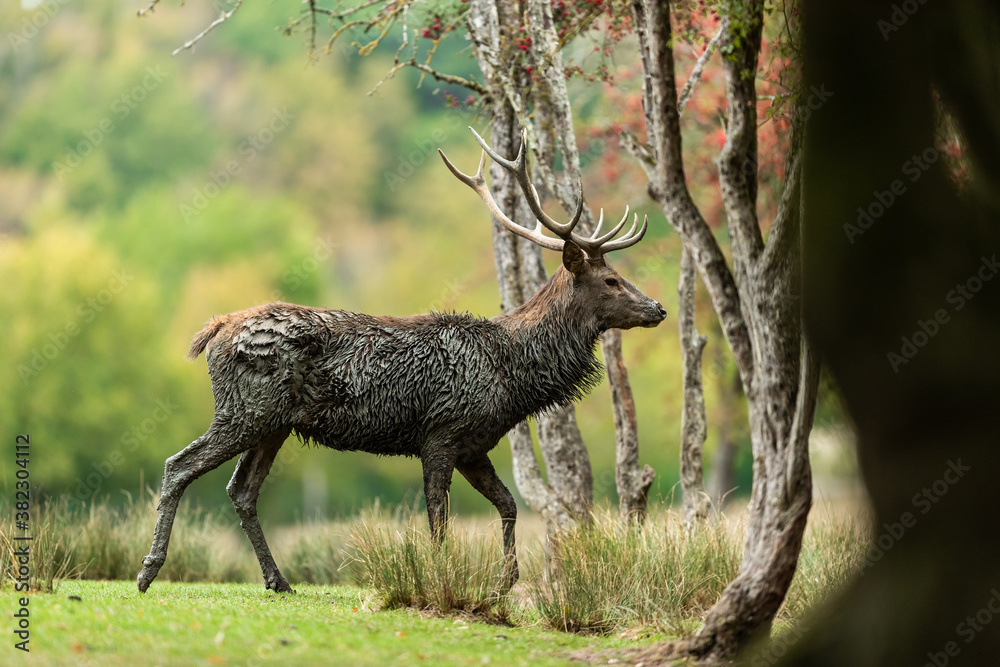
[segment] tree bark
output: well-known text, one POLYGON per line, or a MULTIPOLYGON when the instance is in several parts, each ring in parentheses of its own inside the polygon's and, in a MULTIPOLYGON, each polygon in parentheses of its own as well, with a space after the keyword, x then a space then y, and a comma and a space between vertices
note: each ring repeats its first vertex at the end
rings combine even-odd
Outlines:
MULTIPOLYGON (((521 17, 509 3, 474 0, 468 24, 494 105, 493 144, 501 153, 513 155, 517 146, 516 126, 525 127, 535 159, 533 167, 541 195, 553 194, 568 212, 576 207, 581 170, 565 79, 549 2, 529 0, 524 6, 530 45, 526 54, 534 76, 529 85, 512 37, 521 27, 521 17), (560 178, 552 168, 557 154, 561 155, 564 167, 560 178)), ((516 483, 526 502, 558 530, 567 525, 589 519, 593 498, 593 483, 589 457, 576 422, 573 405, 538 416, 539 444, 549 480, 546 485, 521 428, 511 434, 516 483)), ((509 234, 495 226, 495 255, 505 310, 514 307, 530 296, 545 279, 538 249, 506 238, 509 234)), ((628 498, 631 513, 644 513, 652 470, 638 470, 638 443, 633 408, 614 403, 617 440, 623 469, 617 472, 620 495, 628 498), (634 418, 616 418, 631 413, 634 418)), ((620 347, 601 339, 614 400, 630 400, 631 393, 620 347)), ((506 210, 517 211, 520 220, 531 220, 506 174, 492 168, 491 174, 494 191, 507 190, 506 210)), ((582 232, 593 229, 593 216, 586 205, 580 224, 582 232)))
MULTIPOLYGON (((538 171, 543 182, 568 213, 574 210, 580 193, 576 188, 582 177, 565 74, 551 12, 551 3, 543 0, 526 0, 527 31, 532 41, 528 51, 534 74, 533 87, 533 104, 538 150, 538 171), (551 168, 557 152, 563 159, 562 178, 556 178, 551 168)), ((609 332, 602 336, 601 345, 611 390, 616 433, 616 484, 624 520, 637 519, 641 522, 645 515, 649 488, 655 473, 649 465, 639 468, 637 424, 628 373, 621 351, 620 332, 609 332)), ((585 204, 579 225, 582 232, 588 233, 594 229, 594 219, 590 207, 585 204)))
POLYGON ((626 525, 633 523, 641 525, 645 519, 649 491, 655 476, 653 468, 648 465, 639 468, 636 409, 621 351, 621 330, 613 329, 605 334, 602 343, 612 397, 616 435, 616 482, 622 519, 626 525))
POLYGON ((678 295, 679 299, 678 318, 679 339, 683 365, 682 381, 683 393, 683 405, 680 446, 680 477, 683 504, 682 509, 684 525, 688 531, 693 530, 696 524, 708 517, 710 502, 703 485, 703 447, 707 434, 704 396, 702 384, 702 354, 708 338, 698 334, 695 323, 696 268, 687 250, 682 250, 678 295))
POLYGON ((637 156, 650 178, 650 195, 661 207, 698 268, 737 363, 748 406, 754 462, 754 477, 746 542, 739 573, 707 615, 704 626, 687 647, 694 656, 728 659, 755 636, 768 632, 794 574, 812 494, 807 449, 816 397, 818 366, 802 330, 799 293, 800 258, 799 245, 800 161, 801 141, 794 122, 786 168, 787 180, 767 244, 763 240, 756 212, 756 97, 754 81, 763 19, 762 2, 738 2, 729 10, 740 15, 738 27, 730 14, 723 15, 721 43, 724 59, 729 119, 726 142, 718 161, 720 186, 730 232, 733 267, 731 271, 719 245, 687 190, 683 169, 669 8, 665 1, 632 0, 644 75, 643 90, 649 147, 638 146, 633 139, 625 144, 637 156))

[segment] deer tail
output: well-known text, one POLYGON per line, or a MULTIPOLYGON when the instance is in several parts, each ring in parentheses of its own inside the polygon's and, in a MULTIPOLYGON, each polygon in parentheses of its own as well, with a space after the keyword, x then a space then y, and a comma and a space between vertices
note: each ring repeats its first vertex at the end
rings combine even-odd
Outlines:
POLYGON ((187 358, 194 360, 204 351, 208 344, 219 332, 228 321, 228 316, 217 316, 209 321, 201 331, 196 334, 192 341, 191 346, 187 354, 187 358))

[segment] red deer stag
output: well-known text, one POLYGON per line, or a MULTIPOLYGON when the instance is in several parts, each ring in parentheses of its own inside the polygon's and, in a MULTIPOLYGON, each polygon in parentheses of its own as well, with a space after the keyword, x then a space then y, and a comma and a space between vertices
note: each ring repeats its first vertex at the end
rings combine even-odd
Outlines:
POLYGON ((609 328, 655 327, 667 316, 664 309, 605 264, 604 254, 638 243, 647 228, 645 219, 637 233, 637 215, 628 234, 614 241, 628 215, 606 234, 580 235, 573 231, 582 213, 582 196, 572 220, 562 225, 545 214, 526 174, 524 139, 515 160, 502 159, 473 131, 484 150, 476 176, 464 175, 440 153, 450 171, 481 197, 505 228, 548 249, 562 251, 562 266, 526 304, 491 319, 437 312, 406 317, 375 316, 278 302, 214 318, 195 336, 188 356, 195 359, 205 349, 215 402, 215 416, 206 433, 166 461, 152 545, 137 579, 139 591, 145 592, 164 563, 172 525, 181 495, 192 481, 234 457, 240 456, 227 490, 261 566, 266 587, 281 592, 292 591, 270 552, 256 514, 259 491, 279 449, 291 433, 332 449, 421 458, 427 511, 432 535, 439 540, 446 526, 448 491, 455 468, 497 508, 501 517, 505 563, 503 586, 510 587, 518 577, 514 531, 517 505, 486 456, 515 424, 550 407, 580 398, 600 380, 601 367, 593 353, 598 336, 609 328), (483 176, 487 154, 515 176, 538 220, 533 230, 521 226, 504 215, 491 195, 483 176), (543 225, 559 238, 542 235, 543 225))

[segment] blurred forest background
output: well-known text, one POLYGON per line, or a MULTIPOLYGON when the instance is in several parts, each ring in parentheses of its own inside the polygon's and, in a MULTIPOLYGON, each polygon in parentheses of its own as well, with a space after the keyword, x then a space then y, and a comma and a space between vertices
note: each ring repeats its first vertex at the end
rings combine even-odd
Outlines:
MULTIPOLYGON (((96 497, 121 502, 159 484, 165 459, 205 432, 213 414, 212 394, 204 360, 184 360, 191 337, 211 316, 278 300, 378 314, 404 315, 438 309, 492 316, 500 312, 487 213, 481 202, 446 171, 433 151, 441 146, 460 168, 474 170, 479 151, 466 126, 485 127, 474 98, 406 70, 379 86, 402 34, 393 34, 368 58, 347 47, 310 59, 303 34, 279 31, 298 10, 293 2, 250 2, 192 50, 170 53, 208 25, 226 4, 161 4, 153 15, 137 18, 142 2, 115 0, 24 0, 0 8, 0 310, 6 317, 0 333, 4 377, 0 390, 0 420, 9 443, 17 432, 32 435, 31 475, 42 493, 83 502, 96 497)), ((640 120, 638 66, 626 39, 609 58, 597 33, 578 37, 565 52, 581 73, 571 81, 589 203, 617 219, 626 205, 651 216, 645 241, 611 258, 617 270, 666 305, 670 318, 658 329, 629 331, 623 341, 638 409, 641 461, 656 468, 652 502, 671 502, 677 480, 681 374, 675 316, 679 243, 647 196, 639 172, 617 148, 617 129, 640 120)), ((372 502, 416 502, 423 488, 419 461, 311 449, 292 441, 284 447, 263 491, 260 515, 272 523, 352 513, 372 502)), ((699 304, 699 328, 710 336, 704 367, 709 427, 705 466, 711 484, 715 452, 722 441, 735 444, 736 496, 749 491, 750 452, 736 372, 706 299, 699 304)), ((684 137, 694 194, 719 229, 714 156, 722 143, 716 101, 721 95, 721 70, 708 68, 684 137)), ((818 495, 856 491, 852 440, 830 389, 823 387, 812 448, 818 495)), ((596 501, 614 501, 615 441, 606 384, 581 403, 577 413, 593 462, 596 501)), ((190 487, 188 496, 207 508, 233 512, 224 488, 235 463, 231 462, 190 487)), ((467 44, 458 38, 442 43, 434 62, 441 71, 478 74, 467 44)), ((459 513, 492 512, 492 507, 458 476, 452 487, 452 509, 459 513)), ((491 455, 504 482, 516 493, 505 441, 491 455)), ((762 180, 781 181, 780 157, 761 161, 762 180)), ((0 487, 13 486, 12 455, 0 457, 0 487)))

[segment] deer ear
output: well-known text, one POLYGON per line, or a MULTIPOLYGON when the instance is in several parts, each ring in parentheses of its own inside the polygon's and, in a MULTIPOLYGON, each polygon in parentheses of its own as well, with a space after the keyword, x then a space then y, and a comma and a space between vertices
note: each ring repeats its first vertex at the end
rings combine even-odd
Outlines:
POLYGON ((583 251, 574 243, 570 241, 566 241, 564 246, 562 260, 564 266, 568 271, 574 275, 580 274, 586 267, 586 260, 583 251))

